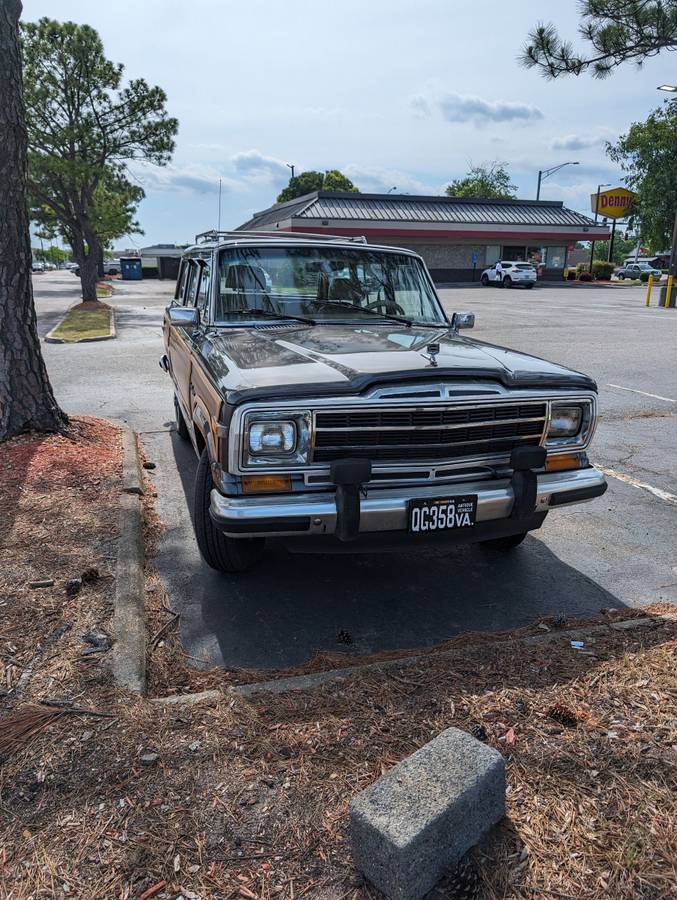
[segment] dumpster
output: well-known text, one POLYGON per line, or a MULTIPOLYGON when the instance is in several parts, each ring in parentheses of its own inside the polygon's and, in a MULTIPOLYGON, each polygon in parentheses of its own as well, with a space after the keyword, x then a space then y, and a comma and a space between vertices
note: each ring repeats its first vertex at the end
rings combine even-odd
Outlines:
POLYGON ((120 266, 121 276, 123 280, 142 280, 142 260, 138 257, 120 257, 120 266))

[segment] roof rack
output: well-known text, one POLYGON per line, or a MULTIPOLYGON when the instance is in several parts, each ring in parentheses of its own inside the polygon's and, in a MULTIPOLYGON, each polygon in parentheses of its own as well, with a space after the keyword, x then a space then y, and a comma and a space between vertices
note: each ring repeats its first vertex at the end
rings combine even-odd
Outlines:
POLYGON ((366 244, 367 240, 365 236, 343 236, 320 233, 285 232, 258 230, 235 230, 225 231, 213 229, 196 235, 195 243, 203 243, 218 240, 224 238, 259 238, 275 240, 296 240, 315 239, 366 244))

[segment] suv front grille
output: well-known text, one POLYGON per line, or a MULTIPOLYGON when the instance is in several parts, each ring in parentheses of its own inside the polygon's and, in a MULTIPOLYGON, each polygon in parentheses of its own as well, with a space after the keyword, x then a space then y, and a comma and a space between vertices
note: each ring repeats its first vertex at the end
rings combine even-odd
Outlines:
POLYGON ((313 462, 320 463, 348 457, 367 458, 375 462, 456 460, 463 457, 508 456, 513 447, 525 445, 539 445, 545 428, 547 405, 543 402, 527 403, 504 403, 472 407, 384 408, 349 410, 318 411, 315 415, 313 462))

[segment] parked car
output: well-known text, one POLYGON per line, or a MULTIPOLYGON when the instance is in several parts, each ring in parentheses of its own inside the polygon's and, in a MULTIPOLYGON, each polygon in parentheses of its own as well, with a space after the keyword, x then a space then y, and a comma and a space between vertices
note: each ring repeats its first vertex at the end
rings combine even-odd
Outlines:
POLYGON ((38 260, 32 260, 32 273, 44 273, 45 269, 45 262, 38 260))
POLYGON ((504 288, 508 288, 518 285, 531 289, 537 281, 537 273, 535 267, 530 263, 518 261, 499 261, 492 266, 483 270, 480 281, 483 286, 491 284, 504 288))
MULTIPOLYGON (((103 268, 105 274, 116 275, 120 272, 120 259, 112 259, 110 260, 104 260, 103 268)), ((80 273, 80 269, 79 265, 75 264, 72 269, 73 274, 79 277, 80 273)))
POLYGON ((616 275, 619 280, 632 279, 640 279, 643 274, 648 274, 657 279, 661 278, 662 274, 661 270, 656 268, 645 262, 639 261, 640 262, 627 264, 616 270, 616 275))
POLYGON ((494 552, 514 548, 554 510, 601 495, 606 489, 605 477, 589 463, 587 452, 597 421, 597 389, 590 377, 534 357, 460 336, 475 323, 473 313, 457 312, 448 319, 422 259, 410 250, 376 246, 344 238, 207 232, 183 255, 173 302, 166 308, 163 325, 165 352, 159 363, 172 377, 178 436, 191 442, 198 457, 193 509, 195 534, 204 560, 216 570, 239 573, 258 562, 267 538, 280 538, 292 549, 328 551, 350 541, 364 549, 478 542, 494 552))

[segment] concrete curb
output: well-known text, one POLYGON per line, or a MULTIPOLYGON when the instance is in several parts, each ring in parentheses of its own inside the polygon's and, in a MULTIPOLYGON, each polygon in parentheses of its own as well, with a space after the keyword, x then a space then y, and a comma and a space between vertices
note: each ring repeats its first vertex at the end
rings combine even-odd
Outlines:
MULTIPOLYGON (((415 665, 423 661, 430 661, 438 659, 452 659, 464 652, 455 648, 450 650, 434 653, 427 653, 352 666, 304 675, 269 680, 262 682, 232 686, 229 690, 241 696, 246 697, 261 693, 283 693, 289 691, 309 689, 332 681, 344 679, 363 672, 378 671, 385 671, 392 668, 404 668, 415 665)), ((674 621, 673 616, 647 616, 649 617, 624 620, 565 631, 556 630, 540 635, 531 635, 520 638, 487 644, 487 648, 505 647, 519 643, 530 645, 545 644, 558 640, 566 641, 583 640, 592 635, 606 633, 611 630, 624 631, 653 626, 668 621, 674 621)))
POLYGON ((144 605, 144 543, 141 498, 143 491, 136 434, 127 426, 122 425, 123 465, 117 555, 113 625, 115 640, 112 653, 113 674, 117 685, 138 693, 144 693, 146 688, 146 635, 144 605))
POLYGON ((115 320, 115 311, 111 306, 109 320, 109 334, 101 337, 88 337, 73 341, 66 341, 62 338, 54 337, 54 332, 60 327, 63 317, 43 339, 45 343, 62 344, 71 344, 95 342, 110 340, 117 337, 117 332, 115 320))

